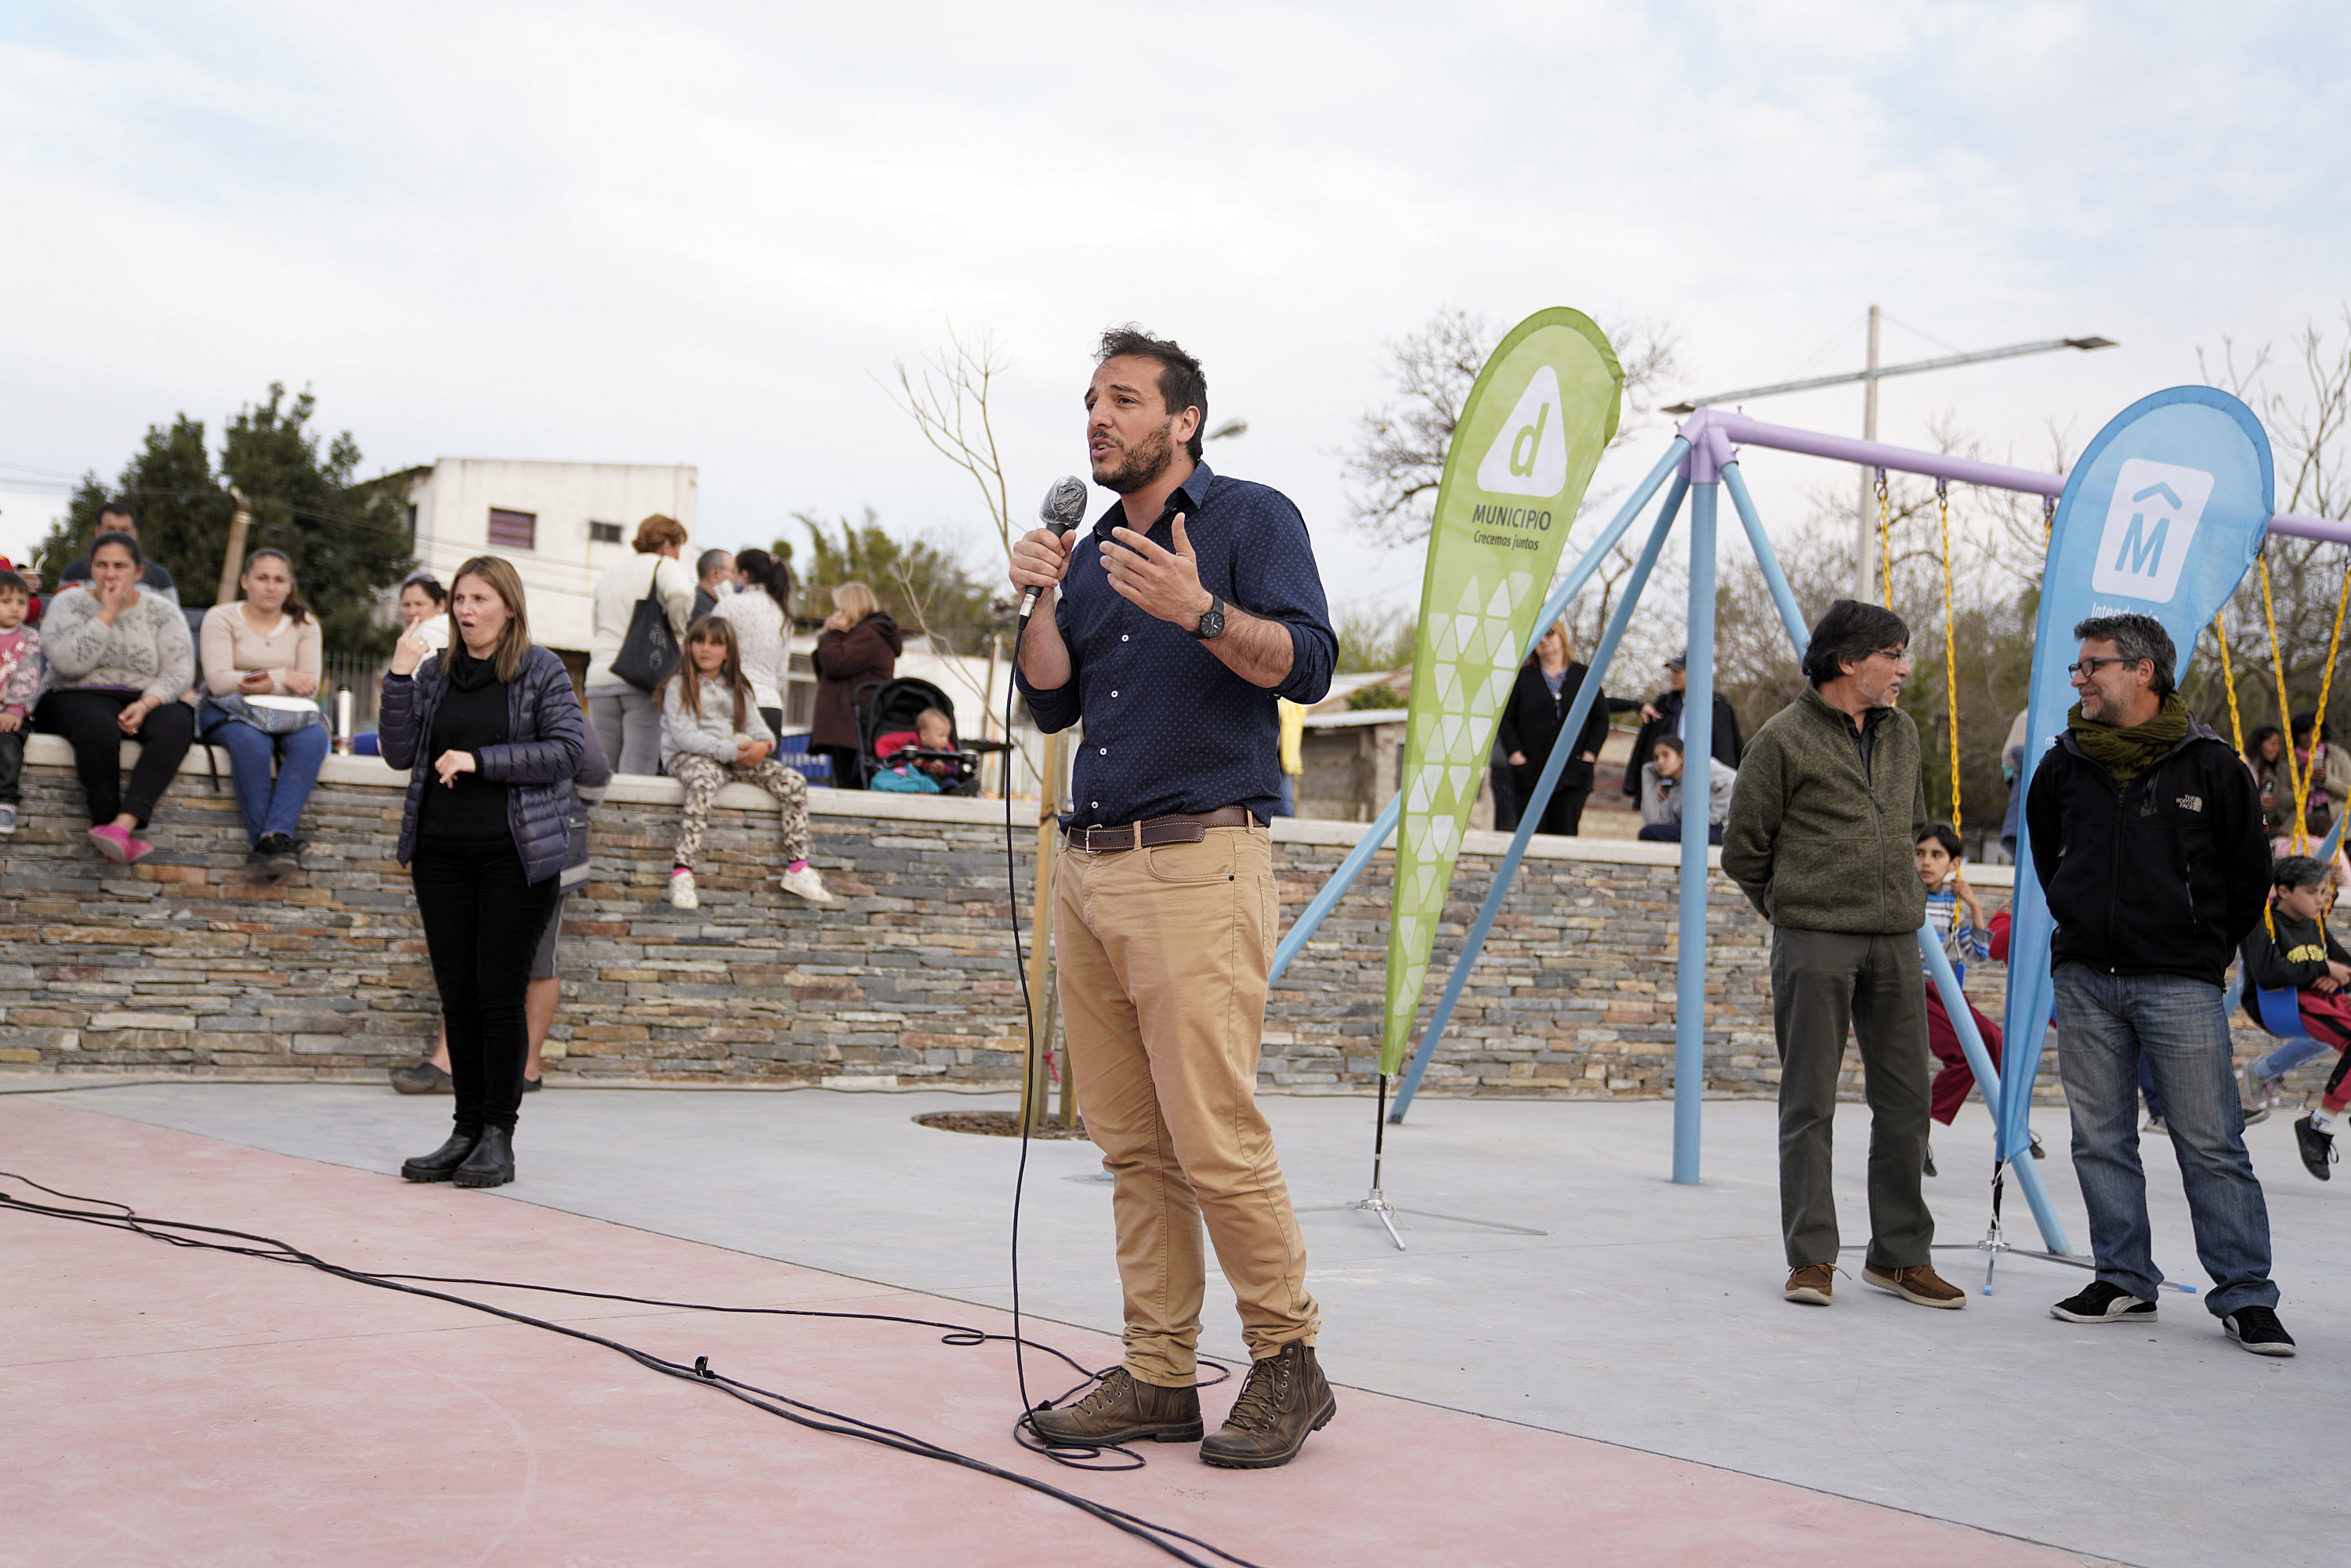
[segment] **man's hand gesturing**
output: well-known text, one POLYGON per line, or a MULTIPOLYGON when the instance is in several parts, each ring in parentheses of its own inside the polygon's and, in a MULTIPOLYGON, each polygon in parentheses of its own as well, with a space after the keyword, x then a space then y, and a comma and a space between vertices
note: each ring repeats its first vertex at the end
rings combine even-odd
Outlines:
POLYGON ((1141 532, 1123 527, 1113 529, 1113 543, 1104 546, 1102 554, 1108 580, 1114 591, 1156 618, 1192 631, 1216 601, 1200 583, 1196 557, 1188 542, 1184 514, 1177 514, 1171 524, 1173 550, 1160 547, 1141 532))

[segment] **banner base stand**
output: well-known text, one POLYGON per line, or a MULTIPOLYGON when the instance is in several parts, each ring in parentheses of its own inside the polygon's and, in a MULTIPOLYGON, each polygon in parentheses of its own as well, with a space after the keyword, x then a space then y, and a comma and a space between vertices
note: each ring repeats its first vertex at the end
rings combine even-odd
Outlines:
POLYGON ((1312 1206, 1294 1210, 1299 1213, 1369 1211, 1381 1222, 1398 1251, 1408 1250, 1392 1216, 1409 1214, 1414 1217, 1476 1227, 1514 1234, 1542 1237, 1550 1234, 1544 1230, 1503 1223, 1404 1208, 1388 1202, 1382 1187, 1384 1135, 1389 1074, 1381 1072, 1375 1106, 1374 1142, 1371 1186, 1365 1198, 1354 1202, 1312 1206))

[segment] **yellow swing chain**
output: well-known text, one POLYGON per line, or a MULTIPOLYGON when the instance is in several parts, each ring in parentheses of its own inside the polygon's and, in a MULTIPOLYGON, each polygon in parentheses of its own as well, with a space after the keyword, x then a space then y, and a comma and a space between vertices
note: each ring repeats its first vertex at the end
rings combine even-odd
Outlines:
POLYGON ((1879 515, 1879 546, 1883 605, 1890 609, 1894 596, 1891 571, 1890 512, 1889 490, 1886 471, 1880 467, 1876 475, 1876 492, 1879 515))
MULTIPOLYGON (((2311 781, 2311 774, 2324 770, 2324 750, 2326 717, 2347 608, 2351 608, 2351 547, 2346 547, 2345 574, 2338 591, 2338 601, 2333 623, 2312 735, 2312 768, 2303 773, 2297 801, 2297 821, 2301 820, 2311 781)), ((2291 737, 2289 733, 2286 748, 2291 751, 2291 737)))
MULTIPOLYGON (((2232 660, 2225 627, 2225 618, 2223 613, 2215 616, 2214 630, 2222 668, 2235 749, 2241 758, 2245 756, 2245 743, 2238 696, 2234 682, 2232 660)), ((2275 936, 2273 906, 2265 901, 2262 914, 2265 928, 2273 942, 2275 936)), ((2290 750, 2290 737, 2285 743, 2285 749, 2290 750)))
MULTIPOLYGON (((2287 768, 2294 802, 2291 841, 2294 852, 2298 854, 2305 850, 2307 839, 2304 820, 2307 783, 2293 746, 2291 709, 2273 604, 2272 580, 2265 550, 2257 556, 2266 627, 2277 692, 2280 716, 2285 734, 2282 753, 2287 768)), ((2314 737, 2314 762, 2317 758, 2314 737)))
POLYGON ((1959 700, 1957 689, 1954 584, 1950 539, 1950 519, 1947 483, 1939 478, 1936 486, 1940 528, 1940 559, 1942 572, 1947 714, 1950 769, 1950 825, 1964 843, 1961 805, 1960 754, 1959 722, 1959 700))

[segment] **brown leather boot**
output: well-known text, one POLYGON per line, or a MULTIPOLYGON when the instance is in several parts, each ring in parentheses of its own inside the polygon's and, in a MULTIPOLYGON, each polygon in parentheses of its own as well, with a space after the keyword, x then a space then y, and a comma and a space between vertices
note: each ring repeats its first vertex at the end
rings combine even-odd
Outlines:
POLYGON ((1122 1367, 1112 1371, 1073 1406, 1032 1411, 1028 1422, 1041 1439, 1054 1446, 1097 1448, 1146 1439, 1161 1442, 1197 1441, 1205 1431, 1196 1387, 1164 1387, 1141 1382, 1122 1367))
POLYGON ((1271 1357, 1257 1359, 1224 1427, 1203 1443, 1199 1455, 1206 1464, 1225 1468, 1274 1468, 1288 1463, 1300 1450, 1310 1433, 1326 1426, 1335 1415, 1335 1400, 1311 1346, 1294 1342, 1271 1357))

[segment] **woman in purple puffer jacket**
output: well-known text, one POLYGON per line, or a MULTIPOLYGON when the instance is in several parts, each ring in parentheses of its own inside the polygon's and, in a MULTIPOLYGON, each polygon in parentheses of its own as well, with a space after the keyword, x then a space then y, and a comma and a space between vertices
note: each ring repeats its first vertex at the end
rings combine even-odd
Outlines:
POLYGON ((511 564, 492 556, 465 562, 451 580, 449 648, 436 655, 413 629, 398 642, 382 686, 379 737, 386 763, 410 771, 396 856, 410 871, 446 1025, 455 1103, 453 1134, 439 1150, 404 1162, 401 1175, 410 1180, 491 1187, 515 1179, 514 1134, 528 1040, 525 1000, 533 954, 559 897, 559 876, 568 855, 572 785, 584 756, 584 719, 568 674, 556 654, 530 643, 522 583, 511 564))

